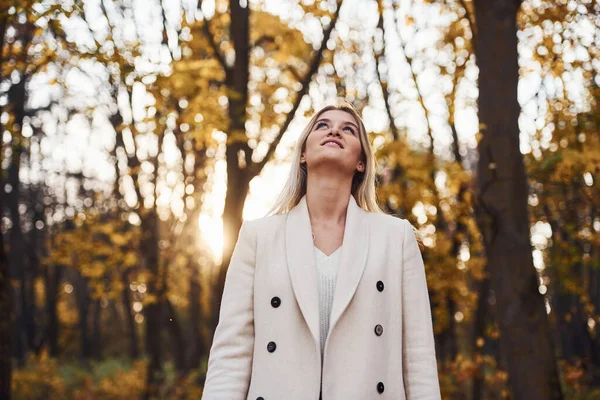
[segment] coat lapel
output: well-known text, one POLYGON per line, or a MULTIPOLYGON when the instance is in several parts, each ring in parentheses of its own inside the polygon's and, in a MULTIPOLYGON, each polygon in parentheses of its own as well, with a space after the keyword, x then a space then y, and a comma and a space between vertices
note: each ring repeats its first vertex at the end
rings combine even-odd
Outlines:
POLYGON ((286 222, 285 239, 288 268, 295 297, 317 346, 319 342, 319 311, 316 267, 312 237, 312 230, 305 197, 303 197, 297 205, 289 211, 286 222))
POLYGON ((350 196, 347 211, 346 223, 344 233, 343 243, 340 256, 340 263, 337 274, 335 290, 331 314, 328 338, 331 332, 353 297, 355 293, 364 271, 366 263, 369 238, 368 224, 365 217, 367 212, 358 206, 353 196, 350 196))
MULTIPOLYGON (((296 206, 289 211, 286 222, 286 251, 289 271, 294 292, 297 301, 317 346, 319 346, 319 311, 317 281, 317 275, 312 238, 312 231, 305 195, 296 206)), ((330 320, 330 333, 353 297, 362 276, 366 263, 369 235, 368 226, 365 220, 366 212, 358 206, 354 197, 350 195, 346 217, 346 221, 334 296, 330 320)))

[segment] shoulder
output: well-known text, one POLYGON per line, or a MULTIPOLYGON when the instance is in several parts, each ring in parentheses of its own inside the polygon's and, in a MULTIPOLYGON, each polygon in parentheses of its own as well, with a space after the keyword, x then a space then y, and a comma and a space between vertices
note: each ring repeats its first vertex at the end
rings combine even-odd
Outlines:
POLYGON ((279 225, 282 225, 285 221, 285 214, 277 214, 258 218, 250 220, 245 220, 243 223, 243 228, 247 229, 251 229, 253 231, 262 231, 266 230, 271 229, 279 225))
POLYGON ((407 241, 411 242, 415 241, 420 242, 420 236, 417 230, 408 220, 394 215, 364 211, 365 216, 370 232, 381 238, 384 236, 397 243, 402 243, 402 247, 407 241))
POLYGON ((398 231, 404 232, 411 225, 407 220, 393 215, 382 213, 364 211, 365 217, 369 222, 370 225, 378 229, 385 228, 389 230, 398 231))

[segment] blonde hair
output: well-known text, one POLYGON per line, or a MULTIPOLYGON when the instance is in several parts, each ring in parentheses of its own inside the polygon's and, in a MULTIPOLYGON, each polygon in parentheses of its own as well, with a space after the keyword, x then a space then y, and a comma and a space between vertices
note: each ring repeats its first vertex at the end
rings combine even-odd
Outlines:
POLYGON ((351 104, 343 101, 335 105, 326 106, 314 114, 310 121, 303 131, 293 152, 291 169, 288 178, 273 207, 269 210, 268 215, 286 213, 296 206, 306 193, 307 179, 307 168, 305 163, 300 163, 301 155, 305 148, 307 139, 320 115, 328 111, 334 110, 343 111, 353 116, 359 127, 359 137, 361 145, 361 159, 365 164, 365 172, 356 171, 352 181, 351 194, 355 199, 358 206, 367 211, 383 213, 376 200, 375 181, 376 172, 374 155, 362 118, 351 104))

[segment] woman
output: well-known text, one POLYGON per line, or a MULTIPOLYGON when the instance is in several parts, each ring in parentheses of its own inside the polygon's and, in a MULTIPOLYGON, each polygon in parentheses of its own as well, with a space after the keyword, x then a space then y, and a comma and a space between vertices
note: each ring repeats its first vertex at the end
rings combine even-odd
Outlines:
POLYGON ((316 113, 300 137, 293 159, 291 174, 269 217, 243 222, 228 271, 218 325, 211 350, 203 396, 205 400, 291 400, 440 399, 435 355, 431 315, 423 263, 413 228, 408 221, 381 213, 375 198, 375 166, 373 154, 363 122, 355 110, 347 104, 340 106, 328 106, 316 113))

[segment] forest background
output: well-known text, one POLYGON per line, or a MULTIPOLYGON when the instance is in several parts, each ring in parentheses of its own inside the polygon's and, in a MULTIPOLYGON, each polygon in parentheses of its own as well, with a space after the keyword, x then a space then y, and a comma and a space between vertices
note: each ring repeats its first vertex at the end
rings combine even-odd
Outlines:
POLYGON ((600 4, 591 0, 91 0, 0 0, 0 208, 2 215, 0 242, 0 399, 199 399, 226 271, 242 220, 263 217, 285 181, 295 140, 313 112, 343 96, 361 112, 377 153, 378 201, 387 212, 407 219, 420 231, 433 314, 440 381, 444 399, 600 399, 600 228, 598 176, 600 169, 600 4))

